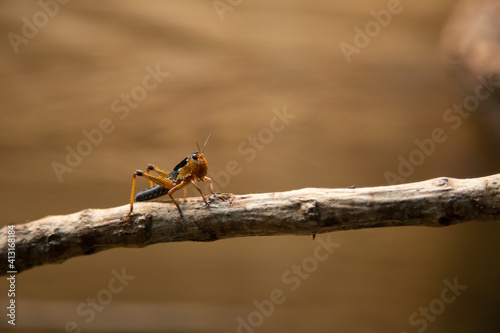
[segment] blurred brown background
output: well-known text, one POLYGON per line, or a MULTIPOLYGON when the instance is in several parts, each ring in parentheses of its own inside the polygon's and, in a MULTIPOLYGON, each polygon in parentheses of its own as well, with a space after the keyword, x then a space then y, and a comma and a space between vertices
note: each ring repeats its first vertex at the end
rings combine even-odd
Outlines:
MULTIPOLYGON (((402 1, 390 18, 382 16, 395 1, 265 1, 217 2, 227 10, 218 13, 212 1, 114 1, 57 3, 49 1, 1 1, 1 113, 1 181, 3 225, 22 223, 48 215, 65 214, 88 208, 105 208, 128 204, 132 172, 152 163, 169 170, 212 134, 206 153, 212 178, 220 178, 215 190, 240 194, 289 190, 306 187, 387 186, 386 172, 398 173, 399 157, 406 159, 418 148, 414 141, 429 139, 434 128, 443 128, 447 138, 403 180, 409 182, 441 176, 468 178, 498 173, 498 165, 480 126, 467 117, 456 130, 442 118, 447 109, 463 101, 438 53, 440 33, 456 1, 402 1), (86 149, 84 132, 97 129, 105 118, 111 129, 71 168, 65 161, 69 149, 86 149), (339 47, 343 43, 355 45, 356 27, 364 31, 367 24, 373 37, 348 60, 339 47), (291 115, 283 129, 268 136, 274 109, 291 115), (152 90, 143 89, 146 76, 154 69, 167 73, 152 90), (241 172, 224 183, 220 175, 232 159, 240 164, 241 172), (250 148, 249 136, 260 140, 255 156, 241 150, 250 148), (72 170, 57 175, 54 161, 72 170)), ((403 332, 492 332, 500 330, 499 243, 499 224, 464 224, 441 229, 399 228, 340 232, 318 237, 341 245, 292 292, 281 276, 313 255, 318 243, 309 237, 268 237, 235 239, 206 243, 161 244, 141 249, 119 249, 72 259, 63 264, 39 267, 17 275, 17 332, 63 332, 78 328, 85 332, 403 332), (274 289, 282 289, 287 299, 268 316, 258 315, 255 303, 267 300, 274 289), (467 288, 450 304, 439 301, 447 281, 456 280, 467 288), (118 293, 109 293, 114 270, 134 277, 118 293), (257 327, 239 327, 239 316, 248 322, 248 317, 262 320, 257 327), (431 305, 435 314, 427 320, 418 311, 431 305), (85 304, 94 298, 98 303, 94 310, 85 304)), ((7 306, 7 282, 0 284, 1 306, 7 306)), ((10 328, 3 313, 0 329, 10 328)))

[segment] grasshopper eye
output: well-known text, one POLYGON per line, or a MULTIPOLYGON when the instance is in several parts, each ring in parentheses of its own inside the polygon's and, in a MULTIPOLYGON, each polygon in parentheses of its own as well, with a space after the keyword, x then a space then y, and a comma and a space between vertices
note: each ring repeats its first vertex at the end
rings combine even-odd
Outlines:
POLYGON ((194 153, 192 155, 191 153, 191 158, 195 160, 198 160, 198 154, 194 153))

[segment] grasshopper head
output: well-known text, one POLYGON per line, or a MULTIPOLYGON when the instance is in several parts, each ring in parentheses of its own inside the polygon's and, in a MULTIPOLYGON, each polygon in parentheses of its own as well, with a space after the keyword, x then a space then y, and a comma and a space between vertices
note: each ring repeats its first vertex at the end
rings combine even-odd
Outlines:
POLYGON ((196 152, 189 155, 188 160, 188 164, 190 167, 192 175, 196 178, 200 179, 206 176, 208 170, 208 166, 207 161, 203 153, 197 152, 196 152))

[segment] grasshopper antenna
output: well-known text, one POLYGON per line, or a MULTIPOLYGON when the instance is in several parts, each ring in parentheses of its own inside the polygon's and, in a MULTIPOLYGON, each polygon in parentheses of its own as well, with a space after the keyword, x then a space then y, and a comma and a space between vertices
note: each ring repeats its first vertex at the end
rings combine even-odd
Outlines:
MULTIPOLYGON (((211 135, 210 133, 206 140, 205 145, 204 143, 203 150, 201 152, 204 153, 204 150, 211 136, 211 135)), ((199 150, 200 151, 200 148, 197 142, 198 151, 199 150)))

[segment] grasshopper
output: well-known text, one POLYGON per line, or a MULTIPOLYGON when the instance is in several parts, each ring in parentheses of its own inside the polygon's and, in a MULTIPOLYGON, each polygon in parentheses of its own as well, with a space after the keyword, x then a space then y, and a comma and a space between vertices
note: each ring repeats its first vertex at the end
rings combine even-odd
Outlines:
POLYGON ((205 143, 201 152, 194 152, 177 164, 171 173, 161 169, 152 164, 148 164, 146 173, 140 170, 136 170, 133 175, 132 188, 129 213, 123 217, 127 218, 133 215, 133 205, 134 201, 138 202, 155 199, 164 195, 168 194, 171 199, 176 206, 182 218, 184 217, 179 205, 172 195, 175 192, 184 188, 184 197, 187 197, 186 185, 191 183, 198 191, 201 195, 206 205, 209 206, 204 195, 194 181, 206 181, 210 183, 211 193, 215 194, 212 180, 206 176, 208 169, 207 161, 204 155, 204 150, 210 137, 210 134, 205 143), (137 176, 143 177, 149 180, 151 187, 143 190, 134 196, 137 176), (157 175, 150 174, 153 170, 157 175))

